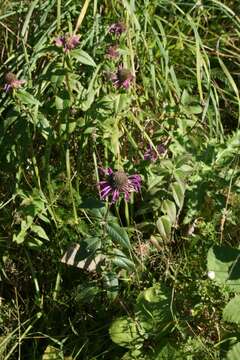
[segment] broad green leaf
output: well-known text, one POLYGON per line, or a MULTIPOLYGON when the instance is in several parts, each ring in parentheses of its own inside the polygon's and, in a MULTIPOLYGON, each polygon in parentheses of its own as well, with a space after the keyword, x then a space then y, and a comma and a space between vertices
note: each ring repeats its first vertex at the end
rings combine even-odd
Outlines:
POLYGON ((220 285, 226 285, 230 290, 238 292, 240 291, 240 250, 226 246, 215 246, 209 250, 208 254, 207 263, 209 275, 210 278, 220 285))
POLYGON ((184 202, 184 198, 185 188, 184 184, 179 181, 172 184, 171 185, 171 186, 173 197, 176 203, 181 210, 182 207, 184 202))
POLYGON ((172 224, 175 224, 176 220, 176 207, 174 202, 167 199, 163 201, 162 205, 162 209, 161 209, 164 213, 168 215, 170 219, 172 224))
POLYGON ((113 322, 109 330, 109 333, 112 341, 117 344, 124 347, 131 347, 133 344, 138 338, 139 337, 136 324, 132 319, 127 317, 128 316, 124 316, 117 319, 113 322))
POLYGON ((106 228, 107 232, 113 241, 126 248, 130 250, 131 246, 128 235, 126 231, 123 227, 121 227, 116 223, 107 223, 106 228))
POLYGON ((172 224, 170 219, 169 216, 165 215, 163 215, 157 220, 156 225, 161 236, 165 241, 169 240, 171 236, 171 228, 172 224))
POLYGON ((136 309, 136 313, 141 324, 141 327, 148 331, 154 329, 160 331, 160 329, 169 324, 170 324, 172 318, 170 306, 171 300, 169 291, 158 284, 145 290, 140 293, 137 299, 136 309))
POLYGON ((223 311, 223 319, 228 322, 239 324, 240 324, 240 295, 237 295, 226 305, 223 311))
POLYGON ((96 67, 96 64, 90 55, 86 52, 81 49, 75 49, 71 51, 71 56, 81 63, 87 65, 91 66, 96 67))
POLYGON ((240 358, 240 342, 236 344, 232 347, 232 348, 227 354, 227 360, 239 360, 240 358))

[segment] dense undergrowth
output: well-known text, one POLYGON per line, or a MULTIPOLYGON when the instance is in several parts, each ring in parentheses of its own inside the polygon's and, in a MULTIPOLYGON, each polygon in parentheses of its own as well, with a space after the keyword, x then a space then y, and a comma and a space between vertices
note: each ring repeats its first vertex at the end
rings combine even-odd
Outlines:
POLYGON ((237 1, 189 1, 139 0, 103 1, 50 0, 19 1, 0 1, 0 77, 1 85, 0 108, 0 243, 1 258, 0 313, 0 358, 24 360, 77 359, 201 360, 218 359, 239 360, 240 356, 240 266, 239 229, 240 201, 239 162, 240 136, 239 61, 240 7, 237 1))

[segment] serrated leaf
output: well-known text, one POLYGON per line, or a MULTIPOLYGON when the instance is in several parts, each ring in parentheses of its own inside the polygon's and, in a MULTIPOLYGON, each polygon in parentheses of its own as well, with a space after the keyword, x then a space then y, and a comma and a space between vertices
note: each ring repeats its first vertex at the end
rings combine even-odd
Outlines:
POLYGON ((137 340, 138 336, 139 337, 136 324, 133 320, 126 316, 117 319, 113 322, 109 330, 109 334, 110 336, 112 341, 117 344, 124 347, 131 347, 132 343, 137 340))
POLYGON ((184 202, 184 198, 185 188, 184 184, 179 181, 172 184, 171 183, 172 194, 174 199, 176 203, 181 210, 182 207, 184 202))
POLYGON ((225 307, 223 311, 223 319, 228 322, 239 324, 240 324, 240 296, 238 295, 239 296, 235 296, 225 307))
POLYGON ((239 360, 240 358, 240 342, 236 344, 232 347, 232 348, 227 354, 227 360, 239 360))
POLYGON ((71 56, 81 63, 87 65, 91 66, 96 67, 96 64, 92 58, 88 53, 81 49, 75 49, 71 51, 71 56))
POLYGON ((169 240, 171 236, 171 230, 172 224, 170 219, 168 215, 163 215, 157 220, 156 225, 161 236, 165 241, 169 240))
POLYGON ((121 227, 116 223, 108 223, 106 226, 106 228, 107 232, 113 241, 128 249, 132 248, 131 247, 131 246, 128 235, 126 231, 123 227, 121 227))
POLYGON ((175 224, 176 220, 176 207, 174 202, 167 199, 163 201, 162 205, 162 209, 161 209, 164 213, 168 215, 170 219, 172 224, 175 224))

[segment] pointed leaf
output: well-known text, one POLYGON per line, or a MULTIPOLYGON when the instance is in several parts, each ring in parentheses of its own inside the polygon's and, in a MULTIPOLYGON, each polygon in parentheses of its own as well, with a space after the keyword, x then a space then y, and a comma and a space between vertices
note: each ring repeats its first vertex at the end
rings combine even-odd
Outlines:
POLYGON ((184 198, 185 188, 184 184, 179 181, 172 184, 171 183, 172 194, 173 192, 173 197, 176 203, 181 210, 182 207, 184 202, 184 198))
POLYGON ((175 224, 176 220, 176 207, 174 202, 167 199, 163 201, 162 205, 162 209, 161 209, 164 213, 168 215, 170 219, 172 224, 175 224))
POLYGON ((116 223, 108 223, 106 226, 106 228, 107 232, 113 241, 130 250, 131 246, 128 235, 125 229, 121 227, 116 223))
POLYGON ((167 241, 168 240, 170 239, 171 233, 171 225, 172 227, 171 221, 169 217, 170 216, 165 215, 163 216, 162 216, 158 219, 156 224, 160 234, 163 239, 167 241))
POLYGON ((71 56, 81 63, 87 65, 91 66, 96 67, 96 64, 90 55, 86 52, 81 49, 75 49, 71 51, 71 56))

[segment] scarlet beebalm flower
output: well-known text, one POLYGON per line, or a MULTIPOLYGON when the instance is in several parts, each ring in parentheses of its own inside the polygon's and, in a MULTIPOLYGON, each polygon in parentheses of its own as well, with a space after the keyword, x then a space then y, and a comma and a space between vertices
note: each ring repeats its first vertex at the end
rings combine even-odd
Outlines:
POLYGON ((122 193, 126 201, 128 201, 130 197, 130 192, 140 192, 141 188, 141 176, 137 174, 131 175, 127 175, 124 171, 120 170, 118 171, 114 171, 110 168, 106 169, 100 169, 107 179, 99 182, 100 194, 101 199, 103 200, 111 196, 112 199, 111 203, 115 203, 119 198, 122 193))

